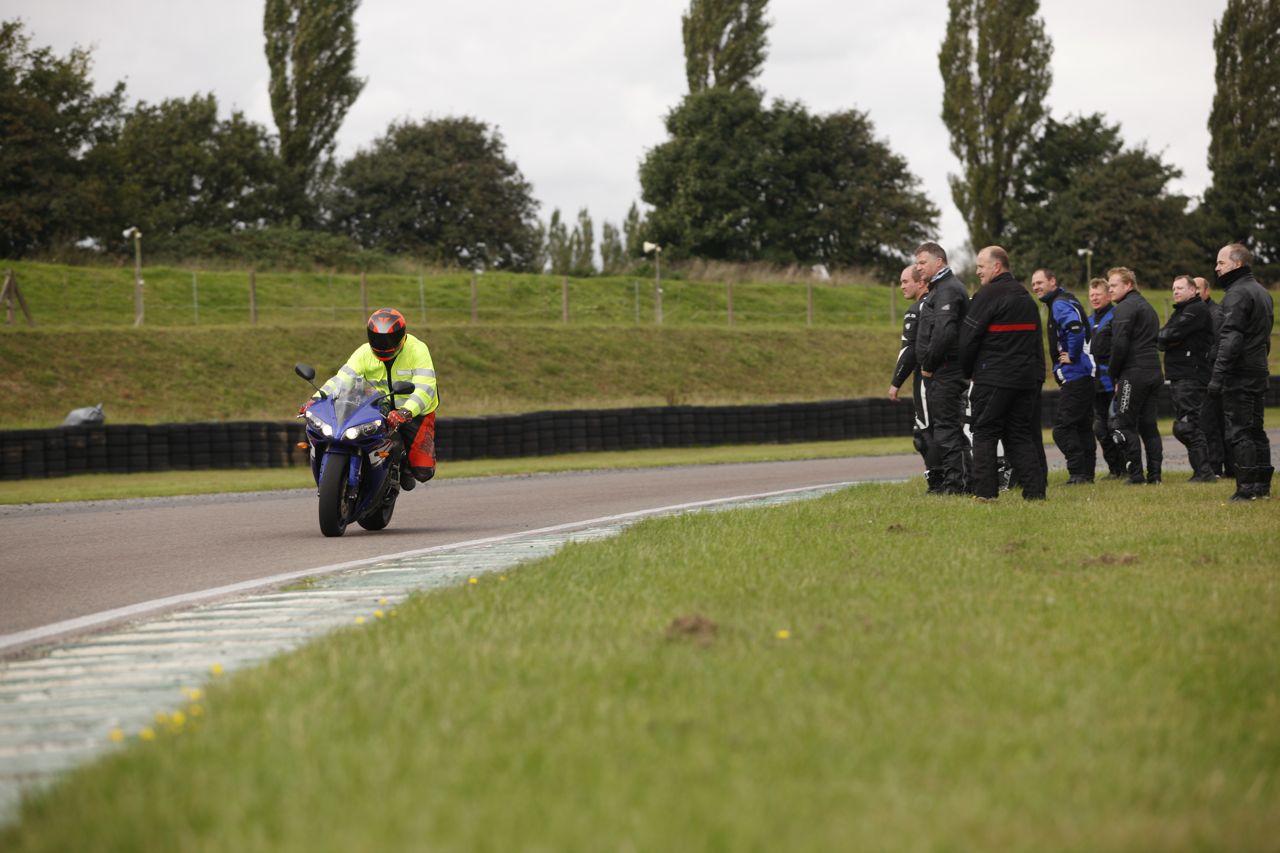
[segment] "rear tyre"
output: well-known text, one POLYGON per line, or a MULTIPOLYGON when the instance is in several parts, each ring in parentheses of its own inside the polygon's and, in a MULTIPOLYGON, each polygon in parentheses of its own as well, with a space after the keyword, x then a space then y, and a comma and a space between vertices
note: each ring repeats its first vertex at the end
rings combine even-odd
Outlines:
POLYGON ((389 494, 382 506, 356 522, 363 528, 372 531, 382 530, 388 526, 393 514, 398 493, 393 490, 389 494))
POLYGON ((334 455, 324 460, 319 485, 318 495, 319 523, 321 531, 325 537, 339 537, 343 535, 348 524, 346 503, 348 457, 334 455))

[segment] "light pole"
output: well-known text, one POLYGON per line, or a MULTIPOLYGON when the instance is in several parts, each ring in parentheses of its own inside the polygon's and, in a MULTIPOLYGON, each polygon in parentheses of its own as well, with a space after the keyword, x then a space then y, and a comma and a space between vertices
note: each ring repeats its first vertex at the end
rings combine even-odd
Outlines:
POLYGON ((646 241, 643 244, 643 249, 645 253, 653 252, 655 257, 655 319, 657 324, 661 325, 663 321, 662 310, 662 294, 660 270, 660 258, 662 250, 661 245, 646 241))
POLYGON ((122 233, 125 239, 133 238, 135 249, 135 318, 134 327, 142 326, 144 319, 144 282, 142 277, 141 258, 141 244, 142 232, 135 226, 131 226, 122 233))
POLYGON ((1086 258, 1086 287, 1088 281, 1092 279, 1091 268, 1091 263, 1093 254, 1093 250, 1090 248, 1081 248, 1076 250, 1078 255, 1086 258))

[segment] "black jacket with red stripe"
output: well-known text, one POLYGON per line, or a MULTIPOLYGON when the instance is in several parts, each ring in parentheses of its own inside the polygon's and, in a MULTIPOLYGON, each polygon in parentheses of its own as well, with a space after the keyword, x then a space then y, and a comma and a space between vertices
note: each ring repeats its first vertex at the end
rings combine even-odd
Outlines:
POLYGON ((964 376, 976 384, 1019 389, 1034 389, 1045 382, 1044 342, 1039 308, 1035 299, 1009 272, 1005 271, 980 288, 970 304, 961 333, 960 360, 964 376))

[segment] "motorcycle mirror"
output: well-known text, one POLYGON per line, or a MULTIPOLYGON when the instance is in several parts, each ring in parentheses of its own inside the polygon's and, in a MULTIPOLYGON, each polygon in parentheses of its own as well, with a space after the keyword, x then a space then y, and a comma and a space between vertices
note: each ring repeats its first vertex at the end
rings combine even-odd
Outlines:
POLYGON ((295 365, 295 373, 305 380, 309 382, 313 380, 315 376, 315 371, 310 365, 303 363, 299 363, 295 365))
POLYGON ((413 393, 415 388, 414 384, 412 382, 404 381, 398 381, 392 384, 392 393, 399 395, 408 395, 413 393))

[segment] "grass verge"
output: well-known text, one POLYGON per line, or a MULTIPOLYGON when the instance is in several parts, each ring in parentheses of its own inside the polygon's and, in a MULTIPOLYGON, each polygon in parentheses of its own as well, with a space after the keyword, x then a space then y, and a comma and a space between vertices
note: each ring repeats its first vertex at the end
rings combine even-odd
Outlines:
POLYGON ((1280 595, 1274 568, 1279 503, 1227 506, 1228 485, 1136 490, 1105 482, 1090 491, 1055 490, 1050 504, 926 499, 915 485, 864 485, 800 505, 649 521, 610 541, 575 545, 499 579, 411 598, 392 619, 344 631, 213 686, 198 723, 121 750, 23 805, 21 823, 0 833, 5 850, 75 849, 91 838, 98 849, 797 849, 1267 849, 1280 837, 1280 595))
MULTIPOLYGON (((440 479, 494 476, 510 476, 584 470, 656 467, 689 464, 713 464, 900 454, 913 452, 911 438, 896 437, 777 445, 744 445, 569 454, 539 457, 444 462, 437 471, 440 479)), ((277 469, 184 471, 125 474, 91 474, 49 479, 0 482, 0 505, 96 500, 276 490, 315 487, 307 467, 277 469)))

